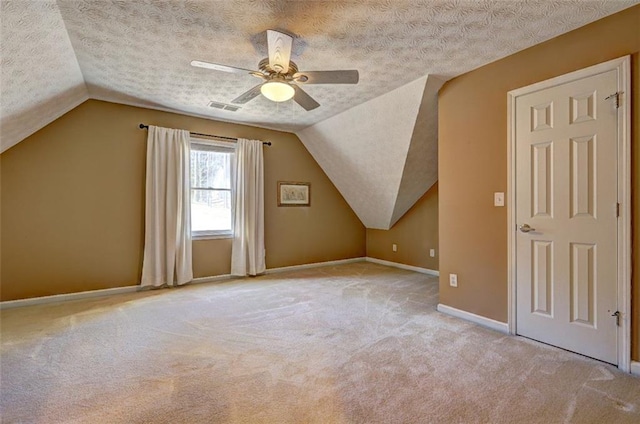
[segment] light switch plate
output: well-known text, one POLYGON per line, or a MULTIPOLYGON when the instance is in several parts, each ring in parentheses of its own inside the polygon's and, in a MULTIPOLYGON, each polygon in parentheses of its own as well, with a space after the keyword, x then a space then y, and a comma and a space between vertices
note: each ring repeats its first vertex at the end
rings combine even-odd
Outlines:
POLYGON ((503 207, 504 205, 504 193, 502 192, 495 192, 494 195, 494 206, 499 207, 503 207))

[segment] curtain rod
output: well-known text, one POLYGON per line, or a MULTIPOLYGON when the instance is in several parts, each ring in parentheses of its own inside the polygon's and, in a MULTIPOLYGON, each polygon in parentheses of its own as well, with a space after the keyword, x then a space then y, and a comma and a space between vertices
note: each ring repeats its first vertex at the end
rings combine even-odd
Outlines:
MULTIPOLYGON (((238 140, 237 138, 221 136, 208 134, 192 132, 190 132, 190 135, 195 136, 202 136, 216 138, 221 139, 225 141, 231 142, 235 142, 238 140)), ((138 125, 140 129, 147 129, 150 127, 149 126, 142 123, 138 125)), ((271 146, 273 144, 270 142, 263 142, 263 145, 271 146)))

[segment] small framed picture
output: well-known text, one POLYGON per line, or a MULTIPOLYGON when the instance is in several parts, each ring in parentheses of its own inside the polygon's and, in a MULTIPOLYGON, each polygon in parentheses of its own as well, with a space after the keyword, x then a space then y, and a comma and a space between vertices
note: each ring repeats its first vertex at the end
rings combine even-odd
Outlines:
POLYGON ((278 181, 277 200, 277 206, 310 206, 310 183, 296 182, 290 182, 278 181))

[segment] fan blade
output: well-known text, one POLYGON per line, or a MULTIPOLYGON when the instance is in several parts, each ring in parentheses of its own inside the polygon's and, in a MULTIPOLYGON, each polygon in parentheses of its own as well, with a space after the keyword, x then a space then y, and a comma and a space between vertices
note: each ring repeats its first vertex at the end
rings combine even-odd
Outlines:
POLYGON ((231 103, 238 104, 244 104, 258 96, 261 92, 260 88, 261 88, 262 84, 258 84, 260 85, 255 86, 252 88, 231 101, 231 103))
POLYGON ((359 72, 356 70, 342 70, 340 71, 319 71, 299 72, 293 75, 293 79, 297 82, 308 84, 357 84, 359 80, 359 72))
POLYGON ((254 71, 249 70, 241 68, 232 67, 230 66, 201 61, 194 60, 190 62, 191 66, 214 70, 231 73, 244 74, 249 73, 254 71))
POLYGON ((295 92, 293 99, 296 102, 307 111, 313 110, 321 105, 316 101, 301 88, 292 84, 293 88, 294 88, 295 92))
POLYGON ((267 30, 268 54, 270 67, 275 71, 284 74, 288 72, 293 39, 289 35, 272 30, 267 30))

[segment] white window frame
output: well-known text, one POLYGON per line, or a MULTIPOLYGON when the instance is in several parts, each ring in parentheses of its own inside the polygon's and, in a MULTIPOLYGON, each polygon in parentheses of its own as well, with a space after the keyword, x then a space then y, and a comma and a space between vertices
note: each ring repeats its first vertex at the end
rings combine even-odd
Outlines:
MULTIPOLYGON (((192 230, 191 235, 193 240, 214 239, 226 239, 233 238, 234 230, 235 194, 235 178, 236 156, 236 147, 235 143, 223 142, 199 138, 191 137, 190 142, 192 149, 194 145, 204 145, 216 147, 216 151, 231 153, 231 163, 230 178, 231 186, 230 190, 231 200, 231 230, 212 230, 196 231, 192 230)), ((189 191, 191 196, 193 189, 191 185, 191 181, 189 181, 189 191)))

